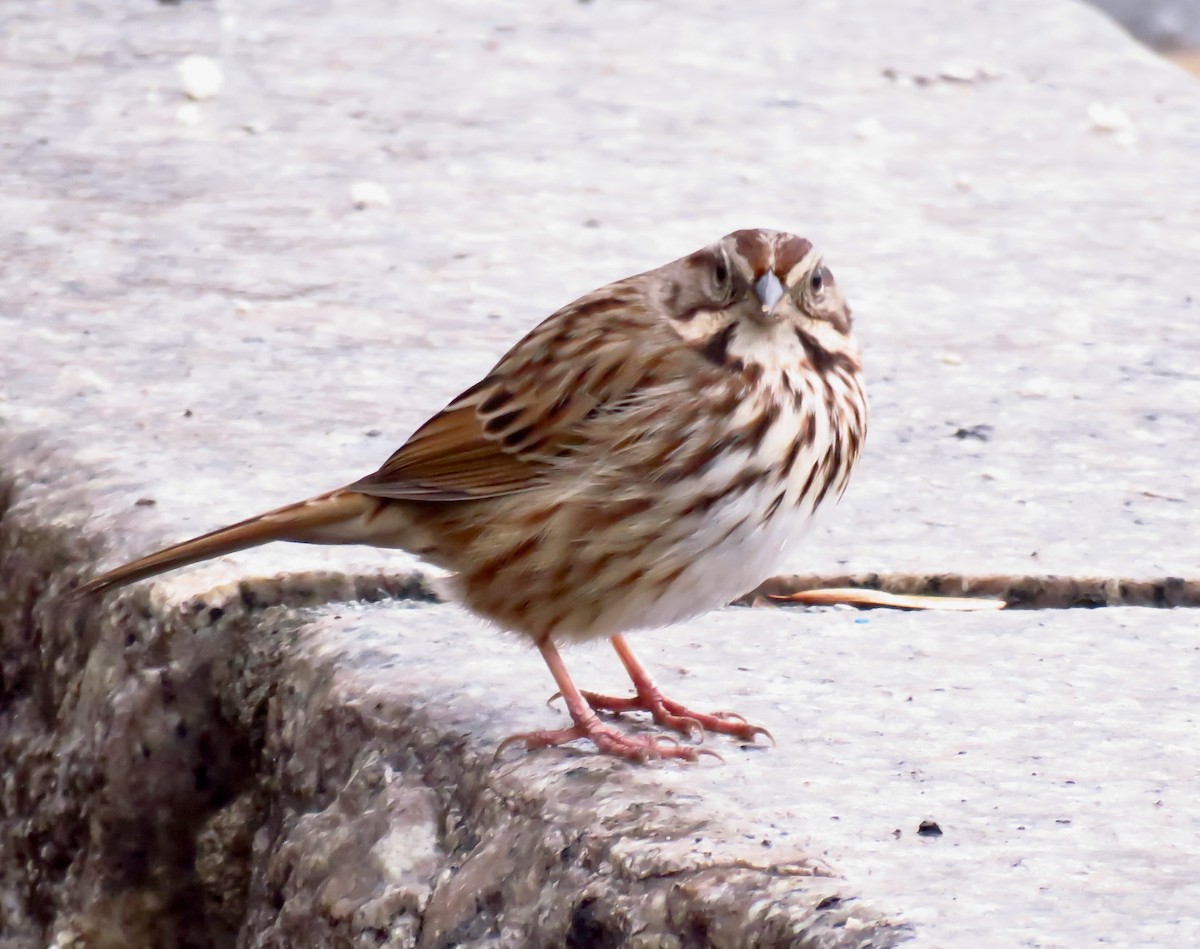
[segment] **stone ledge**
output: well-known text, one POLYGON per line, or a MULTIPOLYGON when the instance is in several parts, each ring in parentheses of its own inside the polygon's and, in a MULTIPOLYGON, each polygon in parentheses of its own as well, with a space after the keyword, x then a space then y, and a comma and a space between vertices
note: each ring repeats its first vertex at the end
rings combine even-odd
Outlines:
POLYGON ((52 667, 33 670, 5 661, 5 848, 25 856, 4 866, 10 894, 24 893, 21 909, 10 905, 7 931, 62 946, 344 945, 447 946, 892 946, 904 938, 908 927, 862 905, 855 891, 786 828, 761 824, 692 793, 681 773, 664 788, 660 771, 567 753, 495 760, 495 733, 518 718, 470 697, 427 694, 421 703, 389 686, 390 670, 407 662, 436 662, 436 649, 419 658, 373 627, 361 604, 387 596, 400 625, 420 621, 432 593, 422 576, 349 578, 324 573, 225 585, 172 602, 170 582, 124 594, 102 608, 69 597, 72 544, 10 509, 0 525, 0 554, 9 591, 0 620, 6 657, 54 658, 52 667), (324 618, 295 612, 298 605, 328 603, 324 618))

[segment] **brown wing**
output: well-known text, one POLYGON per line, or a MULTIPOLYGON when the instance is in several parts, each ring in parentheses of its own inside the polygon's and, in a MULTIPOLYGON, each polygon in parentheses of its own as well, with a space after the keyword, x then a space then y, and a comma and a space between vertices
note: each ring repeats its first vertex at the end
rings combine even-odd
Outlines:
POLYGON ((376 472, 349 486, 355 490, 376 496, 423 500, 460 500, 495 496, 526 490, 539 481, 537 468, 513 454, 503 451, 484 429, 484 422, 474 405, 444 409, 428 421, 376 472))
POLYGON ((600 289, 555 313, 516 345, 481 382, 467 390, 426 423, 376 472, 348 487, 373 496, 415 500, 446 501, 486 498, 524 492, 542 484, 553 462, 587 442, 588 421, 604 409, 618 405, 645 381, 647 360, 638 351, 659 326, 639 282, 645 275, 600 289))

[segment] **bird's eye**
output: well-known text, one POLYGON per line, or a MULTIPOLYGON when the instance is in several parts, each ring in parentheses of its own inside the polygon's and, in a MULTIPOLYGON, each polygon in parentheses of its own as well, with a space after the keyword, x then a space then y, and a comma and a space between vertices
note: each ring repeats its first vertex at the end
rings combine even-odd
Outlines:
POLYGON ((718 252, 712 265, 713 295, 714 301, 718 303, 726 303, 731 299, 733 292, 733 286, 731 266, 727 257, 724 253, 718 252))
POLYGON ((810 282, 811 289, 814 293, 818 293, 824 288, 825 278, 824 268, 819 268, 811 275, 810 282))

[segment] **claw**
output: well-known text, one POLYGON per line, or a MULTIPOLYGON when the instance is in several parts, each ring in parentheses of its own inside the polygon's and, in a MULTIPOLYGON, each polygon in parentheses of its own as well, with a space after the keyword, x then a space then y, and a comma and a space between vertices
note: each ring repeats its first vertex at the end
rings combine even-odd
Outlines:
POLYGON ((679 703, 663 697, 656 688, 628 697, 611 696, 583 691, 582 696, 594 711, 619 715, 626 712, 637 711, 649 711, 657 724, 680 733, 697 744, 702 744, 708 732, 726 734, 752 742, 757 734, 769 734, 761 726, 751 725, 741 714, 725 711, 709 714, 695 712, 679 703))
POLYGON ((517 743, 522 743, 530 750, 552 747, 583 739, 592 741, 600 753, 643 763, 655 760, 671 760, 696 761, 700 755, 713 753, 684 746, 671 736, 659 735, 644 737, 627 736, 616 729, 602 724, 596 721, 561 729, 528 732, 511 735, 500 743, 493 759, 498 760, 505 750, 517 743))
POLYGON ((705 730, 701 722, 693 716, 680 716, 681 732, 685 727, 688 738, 697 744, 703 744, 705 737, 705 730))
POLYGON ((731 711, 724 710, 712 713, 714 717, 726 721, 744 724, 748 724, 748 720, 741 714, 731 711))
POLYGON ((525 734, 515 734, 509 736, 501 741, 494 752, 493 759, 493 764, 499 761, 504 752, 512 745, 525 740, 525 734))

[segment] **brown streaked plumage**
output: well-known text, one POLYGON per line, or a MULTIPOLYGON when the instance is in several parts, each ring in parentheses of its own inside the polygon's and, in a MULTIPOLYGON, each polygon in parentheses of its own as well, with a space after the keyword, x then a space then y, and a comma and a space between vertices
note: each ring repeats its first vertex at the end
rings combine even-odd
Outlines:
POLYGON ((625 631, 674 623, 722 605, 760 584, 776 570, 783 552, 823 500, 843 493, 865 437, 867 409, 849 310, 822 258, 807 240, 779 232, 744 229, 675 262, 596 290, 553 314, 511 349, 487 376, 426 422, 378 471, 342 488, 189 540, 108 572, 82 587, 94 594, 183 565, 275 540, 404 548, 455 572, 454 586, 467 608, 538 645, 567 703, 573 726, 513 737, 533 748, 587 737, 603 752, 630 758, 697 758, 696 748, 629 736, 599 720, 595 710, 648 710, 661 725, 685 732, 712 730, 751 740, 765 731, 734 715, 700 715, 663 698, 624 638, 625 631), (635 686, 636 697, 619 699, 578 691, 564 668, 556 644, 595 637, 610 637, 635 686))

